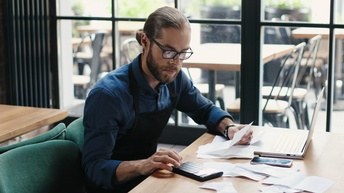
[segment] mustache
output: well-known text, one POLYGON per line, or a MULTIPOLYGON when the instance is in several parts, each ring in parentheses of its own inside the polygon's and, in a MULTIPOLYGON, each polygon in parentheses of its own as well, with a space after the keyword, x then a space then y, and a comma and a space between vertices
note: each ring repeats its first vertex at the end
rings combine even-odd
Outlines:
POLYGON ((164 68, 161 70, 168 71, 177 71, 178 69, 178 67, 166 67, 168 68, 164 68))

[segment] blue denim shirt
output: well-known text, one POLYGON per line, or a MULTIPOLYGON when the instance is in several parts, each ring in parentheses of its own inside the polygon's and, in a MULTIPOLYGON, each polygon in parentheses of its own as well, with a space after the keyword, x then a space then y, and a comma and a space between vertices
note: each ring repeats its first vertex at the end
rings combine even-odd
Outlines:
MULTIPOLYGON (((130 90, 128 73, 129 65, 125 65, 109 73, 99 81, 97 83, 90 92, 86 99, 84 113, 84 120, 85 135, 82 159, 84 171, 88 179, 98 186, 109 189, 114 187, 113 183, 115 171, 117 167, 121 162, 120 160, 111 160, 112 152, 117 138, 126 134, 129 129, 133 126, 135 119, 135 115, 133 97, 130 90)), ((181 70, 174 81, 175 91, 178 95, 176 109, 183 112, 187 113, 196 123, 205 125, 209 131, 216 133, 216 126, 220 120, 226 117, 231 117, 228 113, 215 106, 212 102, 203 96, 193 85, 193 84, 183 71, 181 70)), ((145 79, 143 74, 139 55, 132 63, 133 74, 138 83, 139 103, 139 109, 143 112, 154 112, 165 108, 171 104, 168 88, 166 84, 160 84, 158 92, 151 88, 145 79)))

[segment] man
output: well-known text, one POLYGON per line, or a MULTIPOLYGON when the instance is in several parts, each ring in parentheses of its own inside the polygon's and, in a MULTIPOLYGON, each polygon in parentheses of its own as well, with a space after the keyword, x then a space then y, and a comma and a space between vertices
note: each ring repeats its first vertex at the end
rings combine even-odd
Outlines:
MULTIPOLYGON (((190 47, 191 33, 190 25, 186 17, 177 9, 170 7, 163 7, 158 9, 150 15, 145 23, 144 29, 136 36, 144 51, 131 63, 109 73, 96 84, 87 97, 84 112, 84 118, 85 138, 83 152, 83 166, 86 176, 88 192, 127 192, 135 186, 150 174, 157 169, 172 170, 171 165, 178 166, 182 163, 182 158, 177 152, 163 149, 156 151, 158 139, 167 123, 173 110, 176 109, 186 113, 197 123, 204 124, 211 133, 223 135, 229 139, 244 126, 233 125, 232 117, 226 112, 217 107, 209 100, 204 97, 193 85, 189 78, 181 71, 182 61, 189 58, 193 53, 190 47)), ((252 136, 251 129, 244 135, 239 144, 249 144, 252 136)))

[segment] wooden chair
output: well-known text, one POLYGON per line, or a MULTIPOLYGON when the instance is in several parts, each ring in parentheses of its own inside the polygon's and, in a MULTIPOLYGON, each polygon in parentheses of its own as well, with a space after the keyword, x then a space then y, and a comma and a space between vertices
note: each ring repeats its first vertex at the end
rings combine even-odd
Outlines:
MULTIPOLYGON (((224 94, 225 85, 223 84, 216 84, 215 87, 215 91, 216 101, 214 102, 218 102, 219 105, 221 109, 225 110, 225 106, 223 96, 224 98, 224 94)), ((208 97, 209 92, 209 88, 208 84, 204 83, 194 83, 194 86, 200 91, 203 96, 208 97)), ((192 76, 189 68, 184 68, 185 72, 188 74, 189 78, 193 81, 193 77, 192 76)))
POLYGON ((321 82, 316 79, 320 78, 318 74, 321 73, 323 66, 325 63, 325 61, 323 57, 319 57, 319 47, 321 40, 321 35, 317 35, 308 40, 308 42, 305 48, 301 62, 301 66, 300 75, 297 82, 296 87, 302 86, 306 88, 308 90, 312 88, 313 88, 315 92, 315 96, 318 96, 319 93, 322 88, 321 82))
MULTIPOLYGON (((306 44, 304 42, 299 44, 281 61, 279 69, 276 73, 276 77, 271 86, 263 86, 262 92, 269 92, 266 98, 263 97, 262 101, 263 123, 270 126, 288 128, 290 127, 290 114, 291 112, 296 120, 297 116, 295 112, 291 105, 293 94, 296 82, 300 64, 303 51, 306 44)), ((232 114, 234 118, 239 118, 240 108, 240 98, 236 98, 235 101, 227 106, 227 111, 232 114)))
POLYGON ((142 52, 142 48, 136 39, 137 38, 129 38, 125 40, 124 40, 121 46, 121 55, 123 56, 124 60, 123 65, 130 63, 136 56, 142 52))
POLYGON ((317 89, 321 89, 321 85, 319 85, 319 81, 314 80, 318 78, 314 74, 320 69, 321 69, 324 62, 322 59, 317 59, 317 54, 321 38, 320 34, 310 39, 305 47, 305 48, 301 62, 299 73, 296 84, 294 92, 292 105, 296 112, 299 117, 300 123, 300 129, 309 129, 310 123, 308 112, 308 107, 306 99, 307 94, 308 94, 312 87, 315 91, 315 97, 318 93, 317 89))
MULTIPOLYGON (((82 49, 83 42, 81 41, 73 57, 75 63, 78 67, 78 73, 73 76, 73 82, 75 89, 75 96, 78 98, 85 98, 88 90, 93 87, 93 86, 99 78, 101 71, 102 64, 106 64, 106 59, 110 55, 101 51, 106 41, 106 36, 107 38, 108 33, 103 31, 99 31, 89 35, 85 36, 83 39, 87 38, 91 38, 92 42, 91 43, 91 49, 87 52, 83 52, 82 49), (85 65, 89 65, 91 70, 90 74, 83 74, 85 65)), ((107 69, 108 71, 111 69, 107 69)))
MULTIPOLYGON (((299 129, 305 129, 309 128, 310 120, 309 122, 308 108, 307 104, 306 97, 310 90, 314 82, 314 72, 316 71, 317 65, 321 65, 322 60, 317 60, 317 54, 321 37, 322 36, 318 35, 309 40, 304 49, 300 63, 300 67, 295 85, 295 88, 292 97, 292 102, 291 104, 296 113, 297 117, 296 121, 299 129)), ((268 86, 264 86, 262 90, 262 94, 264 98, 267 98, 271 89, 272 88, 268 86)), ((287 92, 289 90, 284 88, 283 92, 287 92)), ((290 94, 288 93, 283 93, 283 96, 290 94)), ((279 99, 287 99, 283 97, 279 99)), ((287 65, 291 65, 288 62, 287 65)))

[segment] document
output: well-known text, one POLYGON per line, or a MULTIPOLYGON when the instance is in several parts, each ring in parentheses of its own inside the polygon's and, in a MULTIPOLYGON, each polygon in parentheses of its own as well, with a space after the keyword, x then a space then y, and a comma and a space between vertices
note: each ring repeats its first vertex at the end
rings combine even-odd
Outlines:
MULTIPOLYGON (((315 176, 307 176, 298 169, 296 168, 286 168, 261 164, 259 165, 253 165, 248 162, 246 163, 240 163, 234 164, 227 162, 207 162, 203 163, 206 167, 213 168, 219 170, 223 172, 223 177, 243 177, 259 182, 265 185, 260 188, 261 193, 282 192, 300 192, 305 191, 309 192, 322 193, 324 192, 334 184, 334 182, 330 180, 321 177, 315 176)), ((217 190, 221 190, 222 184, 208 184, 203 186, 208 188, 212 187, 217 190)))
POLYGON ((200 188, 207 189, 217 190, 215 191, 218 193, 238 193, 231 182, 207 182, 200 186, 200 188))
POLYGON ((251 165, 249 162, 245 163, 240 163, 234 164, 227 162, 206 162, 202 164, 207 167, 219 170, 223 172, 223 177, 245 177, 252 180, 257 181, 259 181, 272 176, 272 177, 281 178, 299 173, 299 169, 293 168, 285 168, 260 164, 262 165, 251 165))
MULTIPOLYGON (((269 184, 274 186, 269 188, 280 189, 284 189, 295 190, 313 192, 320 193, 324 192, 330 187, 334 184, 334 182, 330 180, 321 177, 315 176, 306 176, 302 173, 298 172, 300 173, 297 173, 280 178, 274 177, 270 177, 262 181, 263 184, 269 184)), ((268 188, 265 188, 261 189, 267 191, 268 188)))
MULTIPOLYGON (((210 143, 205 145, 203 145, 198 148, 197 155, 198 158, 253 158, 254 154, 254 152, 257 148, 250 145, 235 145, 236 143, 240 141, 243 136, 248 130, 251 126, 253 122, 251 122, 251 123, 247 125, 242 129, 236 133, 235 134, 232 140, 226 140, 224 137, 220 136, 215 136, 214 140, 210 143)), ((260 135, 255 135, 254 133, 252 141, 251 139, 251 144, 253 144, 260 140, 262 136, 260 135)))
POLYGON ((229 147, 228 148, 233 146, 237 143, 238 143, 248 130, 251 126, 253 122, 251 122, 251 123, 247 125, 242 129, 235 133, 232 140, 228 140, 230 141, 229 147))
POLYGON ((245 177, 252 180, 257 181, 261 180, 267 177, 267 175, 253 172, 245 169, 245 168, 240 167, 240 164, 234 164, 227 162, 206 162, 202 164, 205 165, 207 167, 219 170, 223 172, 223 177, 245 177))

